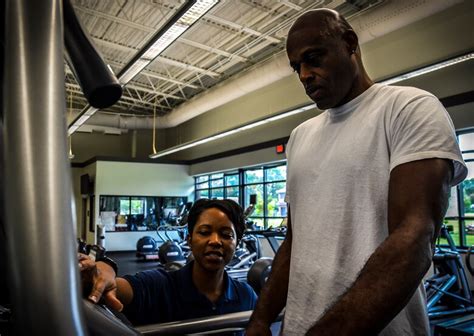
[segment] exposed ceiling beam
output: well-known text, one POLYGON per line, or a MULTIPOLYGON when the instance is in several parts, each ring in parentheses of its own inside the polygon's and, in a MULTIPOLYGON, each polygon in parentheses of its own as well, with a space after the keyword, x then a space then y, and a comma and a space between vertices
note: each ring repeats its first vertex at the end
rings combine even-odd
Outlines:
MULTIPOLYGON (((177 79, 175 78, 168 77, 164 75, 154 72, 150 70, 144 70, 139 74, 142 75, 147 76, 153 78, 158 79, 169 82, 179 85, 196 89, 202 88, 201 87, 194 84, 185 82, 177 79)), ((113 60, 107 59, 107 63, 114 66, 118 68, 123 68, 125 65, 125 63, 118 62, 113 60)))
POLYGON ((179 41, 188 45, 216 54, 227 57, 228 58, 234 58, 241 62, 246 62, 247 60, 248 59, 235 54, 227 52, 223 50, 206 45, 193 41, 184 38, 180 38, 179 41))
POLYGON ((279 0, 279 4, 280 3, 286 6, 299 12, 303 9, 302 7, 288 0, 279 0))
POLYGON ((270 36, 266 36, 262 33, 247 27, 241 25, 213 15, 209 14, 202 19, 204 20, 213 21, 220 24, 230 27, 240 32, 244 32, 250 35, 256 36, 259 37, 261 36, 270 41, 273 43, 281 43, 282 41, 276 38, 270 36))
POLYGON ((125 86, 129 88, 129 89, 136 90, 148 93, 155 95, 161 96, 174 99, 182 100, 185 98, 171 94, 166 93, 155 90, 150 89, 146 87, 135 84, 130 84, 130 83, 125 86))
MULTIPOLYGON (((181 100, 186 99, 184 98, 176 95, 158 91, 159 90, 153 90, 146 87, 141 86, 137 84, 133 84, 129 83, 128 85, 127 83, 127 87, 131 89, 145 92, 160 96, 181 100)), ((73 75, 69 67, 66 67, 66 72, 69 74, 73 75)))
MULTIPOLYGON (((146 26, 111 15, 105 13, 80 6, 76 6, 77 9, 92 16, 103 18, 108 20, 122 24, 131 28, 137 29, 146 32, 150 33, 154 33, 156 31, 153 28, 146 26)), ((178 41, 191 46, 213 53, 230 58, 233 57, 237 58, 240 62, 245 62, 248 61, 244 58, 225 51, 202 44, 198 42, 192 41, 188 39, 182 38, 178 38, 178 41)), ((130 48, 131 49, 136 51, 136 49, 130 48)))
MULTIPOLYGON (((190 70, 208 75, 212 77, 217 77, 221 75, 216 72, 201 68, 178 61, 163 57, 164 56, 158 56, 153 63, 159 62, 164 63, 185 69, 190 70)), ((105 46, 119 50, 127 52, 138 52, 139 50, 135 48, 100 39, 94 36, 94 41, 105 46)))
POLYGON ((106 19, 113 22, 116 22, 135 29, 151 33, 155 33, 156 29, 146 26, 115 16, 99 11, 86 8, 82 6, 75 5, 74 8, 81 12, 88 14, 92 16, 101 18, 106 19))
POLYGON ((158 58, 160 62, 174 66, 182 68, 187 70, 191 70, 197 72, 208 75, 212 77, 218 77, 222 74, 220 74, 214 71, 212 71, 205 69, 200 68, 193 65, 188 64, 178 61, 160 56, 158 58))

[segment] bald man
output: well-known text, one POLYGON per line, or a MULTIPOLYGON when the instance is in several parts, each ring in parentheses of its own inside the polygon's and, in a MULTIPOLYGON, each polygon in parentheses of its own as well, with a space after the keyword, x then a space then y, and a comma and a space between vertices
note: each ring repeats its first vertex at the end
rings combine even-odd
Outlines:
POLYGON ((287 148, 288 171, 286 200, 289 206, 288 234, 274 261, 271 275, 261 294, 247 331, 247 335, 270 335, 269 326, 284 307, 283 335, 430 335, 422 279, 431 264, 434 243, 447 208, 450 187, 462 181, 467 173, 449 116, 437 98, 427 92, 413 88, 374 84, 364 69, 357 36, 344 18, 333 10, 321 9, 304 13, 290 29, 287 42, 287 53, 291 66, 297 74, 307 94, 324 112, 300 125, 292 132, 287 148))

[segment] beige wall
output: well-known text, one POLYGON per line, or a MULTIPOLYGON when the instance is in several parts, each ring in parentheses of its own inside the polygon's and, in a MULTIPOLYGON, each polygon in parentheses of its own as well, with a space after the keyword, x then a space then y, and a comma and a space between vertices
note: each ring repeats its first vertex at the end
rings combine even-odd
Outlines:
POLYGON ((466 0, 439 13, 364 44, 361 48, 363 53, 363 59, 369 74, 373 79, 377 80, 416 69, 452 57, 474 50, 474 42, 472 25, 474 18, 474 1, 466 0))

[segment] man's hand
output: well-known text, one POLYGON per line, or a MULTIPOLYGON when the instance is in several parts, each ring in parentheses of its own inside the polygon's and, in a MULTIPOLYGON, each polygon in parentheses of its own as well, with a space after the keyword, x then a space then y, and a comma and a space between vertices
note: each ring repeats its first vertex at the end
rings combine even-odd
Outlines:
POLYGON ((123 305, 117 298, 117 289, 116 276, 115 272, 111 266, 102 262, 94 262, 89 256, 79 253, 78 258, 79 266, 84 294, 92 302, 97 303, 102 299, 107 306, 115 310, 120 311, 123 309, 123 305))

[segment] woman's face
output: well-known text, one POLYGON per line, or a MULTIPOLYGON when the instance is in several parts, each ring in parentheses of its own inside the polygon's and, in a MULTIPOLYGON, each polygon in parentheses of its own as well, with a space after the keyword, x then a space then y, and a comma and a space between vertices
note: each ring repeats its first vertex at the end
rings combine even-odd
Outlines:
POLYGON ((222 270, 225 266, 232 258, 236 248, 237 241, 235 229, 233 224, 224 212, 216 208, 210 208, 202 212, 197 221, 192 232, 188 238, 188 242, 191 248, 195 262, 204 269, 208 271, 217 271, 222 270))

